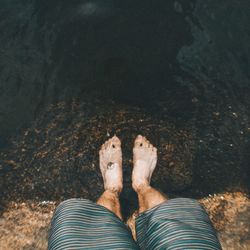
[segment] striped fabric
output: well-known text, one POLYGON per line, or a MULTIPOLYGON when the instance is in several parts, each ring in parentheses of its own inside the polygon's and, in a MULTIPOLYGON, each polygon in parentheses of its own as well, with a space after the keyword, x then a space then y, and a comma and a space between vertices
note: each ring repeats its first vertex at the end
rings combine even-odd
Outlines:
POLYGON ((136 227, 138 246, 133 240, 130 232, 126 226, 117 216, 107 209, 88 200, 80 199, 70 199, 60 204, 56 210, 52 220, 49 236, 48 249, 52 250, 71 249, 69 250, 79 249, 98 249, 102 250, 109 249, 150 249, 154 250, 161 249, 178 250, 205 249, 213 250, 221 249, 218 239, 207 214, 197 201, 190 199, 179 198, 170 200, 139 215, 136 219, 136 227))
POLYGON ((103 207, 88 200, 82 199, 70 199, 61 203, 56 210, 52 219, 50 232, 49 234, 48 249, 54 250, 95 249, 101 250, 122 249, 130 249, 128 250, 138 249, 138 247, 134 241, 130 232, 127 227, 115 214, 103 207))
POLYGON ((221 247, 213 227, 207 214, 201 205, 196 200, 184 198, 178 198, 170 200, 139 215, 136 219, 136 224, 137 240, 141 249, 151 249, 156 250, 160 249, 177 250, 189 250, 193 249, 206 250, 216 250, 221 249, 221 247))

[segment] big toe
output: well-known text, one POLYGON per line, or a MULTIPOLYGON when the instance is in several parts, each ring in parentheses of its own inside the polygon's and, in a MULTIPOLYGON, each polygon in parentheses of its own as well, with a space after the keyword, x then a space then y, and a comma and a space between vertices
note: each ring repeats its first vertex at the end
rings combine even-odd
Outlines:
POLYGON ((121 145, 121 143, 120 139, 116 136, 113 137, 108 140, 101 146, 101 150, 100 151, 108 150, 113 149, 120 149, 121 145))
POLYGON ((116 136, 113 136, 110 140, 111 146, 114 148, 120 148, 121 147, 121 143, 120 139, 116 136))
POLYGON ((142 136, 143 135, 138 135, 136 139, 135 138, 134 147, 138 148, 143 147, 145 147, 146 146, 148 141, 147 141, 146 137, 142 136))
POLYGON ((134 144, 134 148, 135 150, 140 149, 145 150, 143 151, 147 150, 151 150, 150 151, 153 149, 153 145, 148 141, 146 137, 140 135, 138 136, 137 137, 134 144))

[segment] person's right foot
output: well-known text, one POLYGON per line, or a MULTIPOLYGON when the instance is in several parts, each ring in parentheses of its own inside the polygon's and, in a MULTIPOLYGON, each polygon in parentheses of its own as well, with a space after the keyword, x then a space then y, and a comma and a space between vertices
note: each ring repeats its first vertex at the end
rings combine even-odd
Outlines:
POLYGON ((132 175, 132 186, 135 191, 136 191, 141 188, 145 187, 150 186, 151 177, 154 170, 156 166, 157 160, 157 149, 144 137, 140 135, 138 135, 135 141, 133 151, 133 166, 134 164, 132 175))
POLYGON ((100 165, 100 169, 103 177, 104 185, 105 190, 116 191, 119 193, 121 192, 123 184, 122 169, 122 158, 121 143, 118 137, 114 136, 103 144, 100 151, 99 150, 100 165))

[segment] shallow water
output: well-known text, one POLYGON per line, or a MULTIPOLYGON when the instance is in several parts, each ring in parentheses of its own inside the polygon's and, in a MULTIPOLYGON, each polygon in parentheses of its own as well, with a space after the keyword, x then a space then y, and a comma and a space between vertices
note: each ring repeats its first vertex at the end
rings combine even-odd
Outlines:
MULTIPOLYGON (((96 167, 89 171, 76 162, 77 173, 66 163, 58 180, 51 186, 44 185, 51 171, 58 172, 56 167, 49 169, 51 157, 39 162, 39 167, 44 169, 43 174, 37 175, 36 165, 28 165, 33 170, 21 172, 28 167, 21 164, 38 152, 31 143, 33 139, 25 142, 31 150, 24 153, 13 151, 22 148, 22 139, 27 128, 34 132, 37 125, 43 132, 55 119, 55 114, 64 118, 59 127, 54 129, 53 140, 57 135, 67 137, 69 127, 77 120, 81 124, 81 113, 90 121, 88 126, 93 128, 90 133, 91 138, 100 132, 98 139, 93 139, 86 150, 94 155, 84 155, 84 164, 91 165, 95 153, 107 134, 106 128, 97 129, 98 117, 103 116, 102 101, 110 117, 100 124, 109 128, 108 134, 117 133, 130 145, 135 134, 141 132, 149 136, 160 148, 167 143, 168 132, 158 132, 156 139, 155 130, 169 128, 169 134, 185 131, 189 138, 179 148, 190 145, 190 155, 176 160, 183 163, 184 173, 167 170, 171 177, 159 178, 163 173, 161 168, 153 180, 154 185, 173 196, 178 195, 198 197, 227 190, 242 190, 249 191, 249 113, 250 104, 249 63, 250 57, 249 26, 250 6, 242 0, 236 7, 233 1, 216 2, 192 1, 125 1, 77 1, 73 3, 66 1, 13 1, 1 0, 0 21, 0 134, 2 147, 9 145, 8 153, 2 158, 0 167, 2 191, 7 199, 16 199, 16 195, 10 196, 12 184, 17 190, 26 180, 29 185, 40 183, 33 192, 27 192, 29 186, 25 187, 22 195, 24 199, 49 198, 63 199, 75 195, 85 195, 95 199, 101 192, 101 178, 96 167), (51 103, 66 102, 43 123, 43 114, 51 103), (120 124, 121 120, 116 119, 117 124, 113 124, 112 115, 125 110, 130 114, 123 117, 131 119, 125 121, 126 126, 120 124), (76 99, 81 108, 75 114, 72 110, 72 98, 76 99), (145 128, 138 125, 138 114, 146 118, 145 128), (20 167, 16 172, 9 161, 14 160, 20 167), (15 147, 8 139, 17 136, 15 147), (62 191, 61 185, 69 187, 67 192, 62 191), (59 192, 52 192, 55 186, 59 186, 59 192), (81 174, 85 176, 82 181, 77 177, 81 174), (97 183, 96 192, 91 187, 97 183), (97 107, 94 100, 99 100, 97 107)), ((122 197, 124 204, 135 194, 129 189, 122 197)), ((84 130, 77 146, 87 142, 84 130)), ((57 144, 52 141, 48 148, 58 149, 57 144)), ((131 152, 126 148, 125 155, 128 161, 131 152)), ((181 157, 181 149, 175 156, 181 157)), ((164 156, 159 164, 164 165, 164 156)))

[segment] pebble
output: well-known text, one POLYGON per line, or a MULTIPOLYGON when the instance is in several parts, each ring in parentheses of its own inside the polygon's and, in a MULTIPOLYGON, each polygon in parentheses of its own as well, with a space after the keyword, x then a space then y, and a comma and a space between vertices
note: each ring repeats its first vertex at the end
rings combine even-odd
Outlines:
POLYGON ((235 118, 239 118, 238 117, 237 113, 233 112, 232 114, 235 118))
POLYGON ((170 167, 174 166, 174 162, 170 162, 169 165, 170 167))

